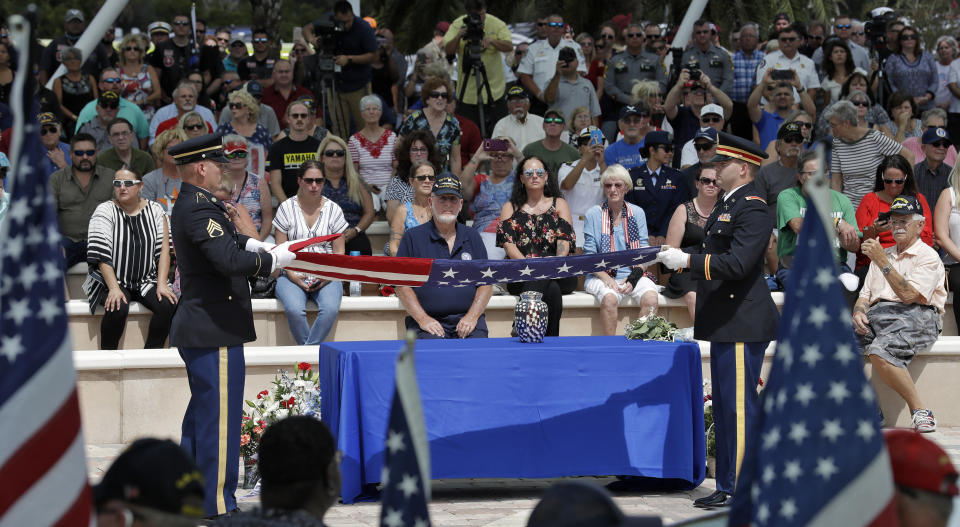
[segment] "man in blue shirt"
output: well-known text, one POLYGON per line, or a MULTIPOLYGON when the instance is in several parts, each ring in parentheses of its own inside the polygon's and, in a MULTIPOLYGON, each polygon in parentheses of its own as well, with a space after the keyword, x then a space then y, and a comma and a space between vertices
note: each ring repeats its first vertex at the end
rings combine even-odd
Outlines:
POLYGON ((641 100, 632 105, 625 106, 620 110, 618 124, 623 138, 607 147, 604 153, 604 161, 607 166, 618 164, 629 170, 643 164, 644 159, 641 147, 643 143, 642 131, 650 129, 650 108, 647 102, 641 100))
MULTIPOLYGON (((492 293, 492 285, 460 287, 454 288, 452 283, 447 287, 397 287, 397 295, 409 314, 405 320, 406 328, 417 331, 417 338, 486 338, 488 334, 484 313, 492 293)), ((482 260, 488 257, 479 232, 455 221, 463 205, 461 184, 458 178, 449 173, 440 174, 433 188, 433 194, 430 199, 433 216, 431 221, 407 230, 400 241, 397 256, 441 259, 482 260)))

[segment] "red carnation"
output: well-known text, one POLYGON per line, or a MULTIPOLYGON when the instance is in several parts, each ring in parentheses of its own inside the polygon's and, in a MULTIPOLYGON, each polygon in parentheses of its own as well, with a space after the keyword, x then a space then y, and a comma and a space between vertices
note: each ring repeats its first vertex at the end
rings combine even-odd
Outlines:
POLYGON ((290 397, 287 401, 287 405, 289 406, 293 406, 295 403, 295 399, 294 397, 290 397))
POLYGON ((301 362, 299 363, 298 364, 298 369, 301 371, 307 371, 311 370, 311 366, 310 363, 306 362, 301 362))
POLYGON ((280 404, 280 408, 286 409, 286 403, 285 401, 281 401, 280 404))

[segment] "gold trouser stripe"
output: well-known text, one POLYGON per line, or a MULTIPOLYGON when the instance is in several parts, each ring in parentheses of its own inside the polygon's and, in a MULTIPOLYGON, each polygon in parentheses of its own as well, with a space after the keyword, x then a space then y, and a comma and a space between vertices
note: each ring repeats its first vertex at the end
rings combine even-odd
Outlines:
POLYGON ((745 391, 746 387, 745 372, 745 346, 743 342, 736 342, 735 347, 736 389, 736 465, 735 476, 738 478, 745 450, 746 428, 745 417, 745 391))
POLYGON ((220 347, 218 364, 219 382, 219 407, 218 440, 217 482, 216 501, 218 514, 226 514, 226 509, 223 493, 226 477, 227 449, 228 419, 228 371, 229 363, 227 347, 220 347))

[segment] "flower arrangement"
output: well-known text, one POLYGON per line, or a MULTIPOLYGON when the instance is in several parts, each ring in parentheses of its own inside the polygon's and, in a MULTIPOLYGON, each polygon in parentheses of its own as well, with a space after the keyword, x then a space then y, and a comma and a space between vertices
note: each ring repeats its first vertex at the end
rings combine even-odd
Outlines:
POLYGON ((255 459, 262 434, 266 427, 290 415, 307 415, 319 419, 320 411, 320 390, 318 382, 319 375, 313 371, 309 362, 301 362, 296 365, 296 371, 292 376, 282 369, 278 371, 273 382, 273 391, 267 389, 260 391, 256 397, 256 401, 245 400, 250 410, 245 412, 242 418, 241 441, 241 453, 245 459, 255 459))
POLYGON ((625 338, 632 339, 669 341, 674 341, 674 335, 678 330, 678 326, 674 323, 668 321, 664 318, 655 314, 651 311, 650 313, 628 323, 625 329, 625 338))

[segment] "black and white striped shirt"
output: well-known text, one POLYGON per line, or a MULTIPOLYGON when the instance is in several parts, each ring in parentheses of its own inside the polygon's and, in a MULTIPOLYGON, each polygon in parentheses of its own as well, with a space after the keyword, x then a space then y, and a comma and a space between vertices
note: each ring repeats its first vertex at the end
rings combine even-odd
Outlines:
MULTIPOLYGON (((99 263, 105 263, 113 268, 120 286, 129 291, 138 291, 144 296, 150 288, 157 283, 158 267, 161 254, 164 228, 167 219, 163 209, 158 203, 148 200, 141 211, 132 216, 125 213, 114 201, 110 200, 100 204, 93 213, 89 224, 87 258, 91 275, 99 275, 99 263)), ((88 299, 95 295, 95 291, 88 291, 88 299)))
POLYGON ((902 145, 875 129, 870 129, 860 140, 853 142, 847 142, 834 137, 832 147, 831 170, 834 178, 842 173, 843 194, 848 197, 856 211, 863 196, 873 191, 875 186, 877 168, 885 156, 892 155, 900 152, 902 145))

